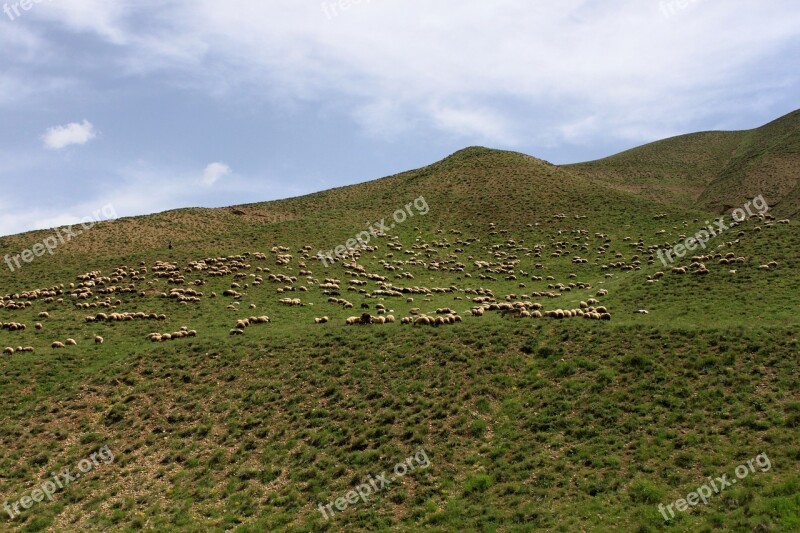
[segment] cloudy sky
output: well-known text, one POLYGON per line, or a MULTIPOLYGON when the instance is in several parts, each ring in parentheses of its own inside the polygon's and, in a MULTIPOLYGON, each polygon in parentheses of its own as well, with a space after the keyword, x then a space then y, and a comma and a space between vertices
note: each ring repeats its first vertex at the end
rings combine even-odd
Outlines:
POLYGON ((192 206, 214 207, 282 198, 372 179, 432 163, 465 146, 478 145, 517 150, 560 164, 594 159, 667 136, 703 130, 753 128, 800 107, 800 11, 795 0, 558 0, 335 0, 0 0, 0 235, 73 223, 111 203, 121 217, 192 206))

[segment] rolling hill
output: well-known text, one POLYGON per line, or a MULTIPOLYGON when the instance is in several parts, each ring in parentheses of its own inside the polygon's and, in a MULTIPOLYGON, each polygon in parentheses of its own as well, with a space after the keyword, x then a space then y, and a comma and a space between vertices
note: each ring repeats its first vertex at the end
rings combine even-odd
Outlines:
MULTIPOLYGON (((800 236, 797 220, 780 220, 798 211, 797 184, 790 188, 798 114, 751 132, 707 133, 667 140, 597 162, 559 167, 523 154, 471 146, 423 169, 297 198, 217 209, 188 209, 105 222, 16 271, 0 267, 0 350, 11 349, 0 358, 0 493, 13 509, 1 528, 25 531, 596 531, 797 530, 800 526, 800 398, 798 333, 800 329, 800 236), (703 247, 664 265, 659 257, 716 220, 720 211, 763 193, 773 206, 729 227, 703 247), (757 457, 769 457, 771 468, 753 469, 736 485, 666 520, 659 509, 757 457), (108 448, 115 456, 30 508, 12 506, 58 473, 108 448), (318 257, 365 234, 368 241, 333 263, 318 257), (384 472, 390 479, 361 500, 347 497, 384 472)), ((42 231, 2 238, 0 256, 18 254, 53 233, 42 231)))

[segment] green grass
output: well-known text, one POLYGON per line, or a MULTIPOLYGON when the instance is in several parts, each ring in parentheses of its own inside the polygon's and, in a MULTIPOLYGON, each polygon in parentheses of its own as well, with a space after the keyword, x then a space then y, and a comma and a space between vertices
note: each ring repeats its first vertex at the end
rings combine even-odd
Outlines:
MULTIPOLYGON (((427 168, 373 182, 280 202, 242 206, 240 216, 225 210, 187 210, 108 223, 17 272, 1 271, 0 284, 7 293, 76 283, 81 273, 100 270, 105 277, 120 265, 150 267, 145 280, 105 284, 137 288, 133 294, 111 294, 116 312, 139 311, 167 314, 168 320, 88 323, 84 317, 111 309, 76 309, 67 293, 63 304, 36 299, 27 310, 0 309, 0 322, 26 322, 25 332, 0 331, 0 346, 34 346, 37 351, 0 358, 0 497, 13 501, 32 491, 50 472, 72 466, 107 443, 116 458, 1 528, 10 530, 299 531, 577 531, 795 531, 800 523, 800 446, 796 440, 800 420, 798 226, 750 221, 715 240, 707 252, 745 256, 747 262, 730 267, 707 259, 708 276, 673 274, 659 263, 649 264, 648 246, 674 242, 702 227, 708 213, 676 208, 659 220, 665 206, 579 178, 570 172, 518 154, 472 148, 427 168), (393 229, 403 250, 391 250, 389 237, 375 239, 357 263, 398 287, 454 288, 450 291, 371 299, 378 282, 347 290, 355 268, 339 263, 327 269, 300 249, 329 250, 422 194, 432 210, 393 229), (575 308, 593 296, 611 311, 613 321, 505 319, 493 311, 480 318, 469 316, 471 289, 490 288, 499 302, 507 295, 554 291, 550 285, 587 282, 592 288, 561 291, 560 298, 532 297, 547 310, 575 308), (370 475, 379 475, 423 448, 432 463, 326 522, 316 507, 346 494, 370 475), (666 524, 657 510, 763 452, 773 465, 666 524), (433 328, 393 324, 346 328, 344 318, 361 313, 360 304, 384 303, 398 319, 417 306, 428 313, 449 306, 465 317, 461 323, 433 328), (154 275, 154 262, 168 259, 183 268, 192 260, 246 253, 265 252, 266 261, 247 256, 244 280, 183 271, 188 285, 175 286, 154 275), (318 286, 325 278, 342 279, 341 292, 356 308, 330 303, 318 286), (155 345, 144 338, 150 332, 173 332, 186 325, 199 336, 155 345), (278 294, 268 274, 295 276, 309 291, 278 294), (188 286, 205 293, 200 302, 182 305, 159 294, 188 286), (238 318, 267 314, 273 322, 247 328, 244 336, 229 336, 238 318), (221 296, 234 280, 245 287, 239 311, 227 310, 234 298, 221 296), (273 246, 286 245, 294 257, 290 265, 278 265, 273 246), (72 337, 79 346, 54 352, 49 344, 72 337), (303 308, 278 305, 285 296, 303 299, 303 308), (667 274, 655 284, 646 280, 660 270, 667 274), (514 270, 517 280, 505 280, 504 266, 514 270), (330 324, 314 325, 319 316, 330 316, 330 324), (774 259, 777 269, 758 269, 774 259), (641 269, 627 270, 637 256, 641 269), (251 274, 266 278, 256 287, 251 274)), ((3 253, 28 247, 47 232, 5 238, 3 253)), ((95 304, 107 298, 94 286, 95 304)))

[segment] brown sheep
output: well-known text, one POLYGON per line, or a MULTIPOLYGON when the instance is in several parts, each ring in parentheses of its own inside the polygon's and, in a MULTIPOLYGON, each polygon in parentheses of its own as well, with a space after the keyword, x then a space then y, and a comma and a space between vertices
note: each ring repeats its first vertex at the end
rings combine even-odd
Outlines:
POLYGON ((51 344, 51 348, 56 349, 64 348, 65 347, 64 343, 63 343, 56 341, 51 344))
POLYGON ((104 342, 104 338, 100 336, 95 336, 94 340, 95 344, 103 344, 104 342))

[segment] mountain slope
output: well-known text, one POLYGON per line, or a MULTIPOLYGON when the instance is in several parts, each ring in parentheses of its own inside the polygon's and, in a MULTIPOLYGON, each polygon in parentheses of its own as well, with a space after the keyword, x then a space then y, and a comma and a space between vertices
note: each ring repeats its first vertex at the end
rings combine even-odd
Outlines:
MULTIPOLYGON (((796 222, 784 225, 756 215, 673 263, 664 266, 658 256, 708 224, 709 212, 665 205, 522 154, 471 147, 425 168, 298 198, 218 209, 188 209, 103 223, 15 273, 0 265, 0 502, 19 503, 47 479, 107 447, 116 457, 60 490, 54 497, 3 521, 2 531, 610 531, 662 531, 666 524, 657 507, 684 497, 710 476, 720 476, 764 453, 774 468, 756 470, 738 486, 671 520, 671 531, 796 531, 800 525, 798 334, 800 330, 800 233, 796 222), (396 225, 341 261, 326 265, 315 254, 334 249, 380 220, 396 225), (346 509, 322 511, 384 472, 392 481, 346 509)), ((53 232, 36 232, 3 239, 3 254, 28 248, 53 232)))
POLYGON ((800 109, 757 129, 737 132, 708 132, 685 135, 656 142, 603 159, 562 167, 589 179, 596 180, 665 204, 692 206, 719 213, 739 206, 761 193, 780 216, 789 216, 798 212, 800 205, 790 193, 800 182, 800 109))

